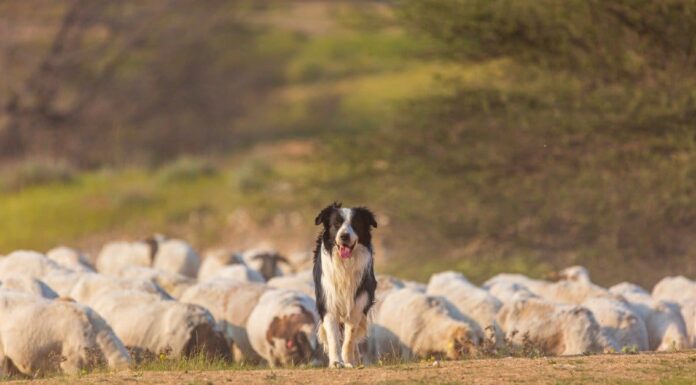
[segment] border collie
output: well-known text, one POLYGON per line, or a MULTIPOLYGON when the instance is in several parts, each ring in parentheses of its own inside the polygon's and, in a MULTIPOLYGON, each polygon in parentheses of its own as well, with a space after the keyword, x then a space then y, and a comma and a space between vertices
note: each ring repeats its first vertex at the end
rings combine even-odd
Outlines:
POLYGON ((347 367, 355 367, 358 363, 357 343, 367 335, 367 315, 375 300, 376 281, 373 268, 373 249, 371 241, 371 229, 378 226, 373 215, 366 207, 342 208, 340 203, 334 203, 321 211, 315 219, 315 225, 323 224, 323 229, 318 236, 314 253, 313 270, 317 308, 320 316, 318 335, 329 357, 329 366, 334 368, 347 367))

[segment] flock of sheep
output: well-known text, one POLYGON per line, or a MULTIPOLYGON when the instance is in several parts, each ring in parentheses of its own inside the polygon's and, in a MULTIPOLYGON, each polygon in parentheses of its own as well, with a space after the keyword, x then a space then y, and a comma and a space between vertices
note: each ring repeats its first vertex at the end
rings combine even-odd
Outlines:
MULTIPOLYGON (((325 359, 316 337, 317 318, 310 255, 296 256, 289 261, 272 250, 253 249, 240 254, 222 250, 209 251, 202 260, 186 241, 156 236, 144 241, 108 243, 93 261, 74 249, 59 247, 45 253, 18 250, 0 259, 0 375, 38 375, 56 372, 74 373, 100 367, 125 368, 144 360, 198 356, 244 363, 276 366, 323 363, 325 359)), ((532 346, 544 355, 568 355, 605 352, 662 351, 696 348, 696 282, 683 277, 666 277, 650 292, 627 282, 606 289, 592 283, 585 268, 576 266, 561 271, 556 282, 537 280, 520 275, 499 274, 477 288, 459 273, 445 272, 432 275, 427 285, 382 275, 378 277, 377 302, 370 315, 369 339, 360 346, 364 364, 388 359, 409 360, 434 356, 452 359, 488 352, 532 346)))

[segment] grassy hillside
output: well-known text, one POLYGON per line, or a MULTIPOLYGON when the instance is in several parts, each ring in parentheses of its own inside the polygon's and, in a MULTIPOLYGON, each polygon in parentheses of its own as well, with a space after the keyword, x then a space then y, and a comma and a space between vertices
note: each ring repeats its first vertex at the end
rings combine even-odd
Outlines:
MULTIPOLYGON (((679 34, 660 23, 673 17, 671 8, 646 10, 656 17, 642 20, 644 9, 632 8, 629 22, 651 30, 614 29, 618 22, 605 15, 623 11, 623 1, 608 2, 610 10, 597 9, 601 23, 574 1, 567 9, 520 2, 506 14, 501 2, 464 2, 479 5, 468 9, 457 1, 380 3, 314 1, 248 9, 253 39, 245 47, 255 60, 265 60, 262 98, 256 91, 235 117, 226 116, 224 131, 234 145, 186 155, 171 151, 172 160, 128 164, 106 163, 88 170, 76 169, 69 158, 59 162, 38 157, 3 164, 3 188, 0 197, 0 254, 18 248, 44 249, 63 242, 95 251, 108 238, 140 237, 156 230, 184 237, 201 248, 222 244, 241 248, 268 241, 286 253, 310 248, 315 232, 313 217, 322 206, 334 200, 374 207, 378 214, 378 270, 425 280, 433 271, 457 269, 479 282, 500 271, 519 272, 539 277, 568 263, 588 265, 596 281, 607 285, 627 279, 648 286, 666 274, 696 275, 696 76, 691 65, 694 56, 680 37, 667 46, 658 37, 679 34), (587 33, 613 33, 612 41, 576 40, 587 33), (554 12, 564 23, 557 24, 545 12, 554 12), (633 48, 614 56, 614 47, 633 48)), ((208 127, 192 117, 191 129, 208 127)), ((245 99, 243 86, 234 100, 245 99)))

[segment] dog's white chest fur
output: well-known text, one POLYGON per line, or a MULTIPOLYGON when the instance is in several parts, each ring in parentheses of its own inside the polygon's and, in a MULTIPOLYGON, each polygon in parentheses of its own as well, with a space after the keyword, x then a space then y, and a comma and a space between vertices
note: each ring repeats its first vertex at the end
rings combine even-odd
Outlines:
POLYGON ((335 247, 330 254, 322 244, 321 259, 322 274, 321 283, 325 300, 326 311, 336 316, 339 322, 344 322, 349 319, 355 305, 355 295, 364 275, 368 271, 368 267, 372 262, 372 254, 366 247, 361 244, 357 244, 354 249, 350 258, 342 260, 335 247))

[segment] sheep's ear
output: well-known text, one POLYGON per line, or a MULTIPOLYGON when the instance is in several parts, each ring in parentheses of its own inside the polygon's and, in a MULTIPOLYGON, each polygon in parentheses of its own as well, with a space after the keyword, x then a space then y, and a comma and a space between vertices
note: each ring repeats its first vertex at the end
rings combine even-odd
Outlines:
POLYGON ((149 249, 150 254, 149 252, 150 262, 151 264, 154 263, 154 260, 159 248, 159 243, 160 241, 157 235, 153 235, 142 241, 147 244, 149 249))
POLYGON ((315 225, 318 225, 322 223, 328 223, 328 221, 333 210, 337 209, 341 207, 341 203, 337 202, 334 202, 334 203, 326 207, 322 210, 320 212, 315 219, 315 225))
POLYGON ((268 253, 259 253, 261 254, 257 254, 250 258, 253 260, 264 260, 272 256, 268 253))
POLYGON ((362 217, 364 221, 374 228, 377 228, 377 223, 374 215, 370 210, 365 207, 358 207, 354 209, 354 213, 362 217))
POLYGON ((289 261, 283 256, 279 254, 275 254, 274 257, 273 257, 276 262, 280 262, 284 263, 288 265, 291 265, 289 261))

